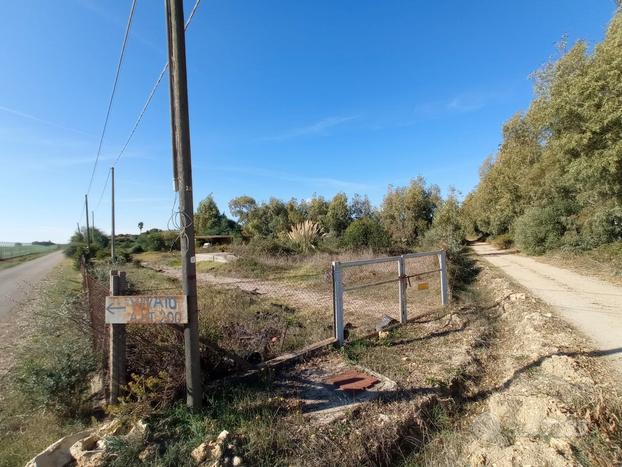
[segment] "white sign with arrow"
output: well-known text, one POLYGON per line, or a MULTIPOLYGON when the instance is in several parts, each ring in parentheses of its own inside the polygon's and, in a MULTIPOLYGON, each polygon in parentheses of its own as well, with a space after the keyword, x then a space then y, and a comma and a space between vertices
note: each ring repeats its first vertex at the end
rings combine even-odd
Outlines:
POLYGON ((184 295, 155 295, 153 296, 110 296, 106 297, 105 313, 105 322, 108 324, 184 324, 188 322, 187 307, 187 297, 184 295))

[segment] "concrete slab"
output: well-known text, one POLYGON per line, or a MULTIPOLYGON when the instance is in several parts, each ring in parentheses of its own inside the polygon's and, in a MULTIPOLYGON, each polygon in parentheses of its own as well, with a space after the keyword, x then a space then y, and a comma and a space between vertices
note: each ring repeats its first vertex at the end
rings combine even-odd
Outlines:
MULTIPOLYGON (((340 356, 332 354, 319 357, 298 365, 279 377, 280 381, 275 384, 278 391, 288 398, 297 399, 304 416, 312 418, 317 424, 327 424, 341 417, 344 412, 357 406, 375 399, 384 394, 388 394, 397 389, 397 384, 384 376, 376 373, 369 369, 344 361, 340 356), (334 383, 340 380, 347 384, 348 375, 355 377, 364 375, 362 387, 355 390, 344 390, 334 383)), ((355 387, 357 382, 351 382, 355 387)))
POLYGON ((225 252, 218 252, 216 253, 197 253, 195 256, 197 262, 209 261, 216 262, 226 263, 234 261, 238 259, 235 255, 225 252))

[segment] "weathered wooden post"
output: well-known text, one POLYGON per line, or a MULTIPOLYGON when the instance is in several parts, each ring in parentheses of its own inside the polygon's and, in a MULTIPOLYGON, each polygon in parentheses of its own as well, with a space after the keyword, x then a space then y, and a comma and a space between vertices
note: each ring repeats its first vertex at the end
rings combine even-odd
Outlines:
MULTIPOLYGON (((126 333, 125 324, 110 324, 109 343, 109 402, 113 404, 117 403, 122 388, 126 383, 126 333)), ((113 296, 123 295, 127 290, 126 273, 112 270, 110 273, 110 295, 113 296)))

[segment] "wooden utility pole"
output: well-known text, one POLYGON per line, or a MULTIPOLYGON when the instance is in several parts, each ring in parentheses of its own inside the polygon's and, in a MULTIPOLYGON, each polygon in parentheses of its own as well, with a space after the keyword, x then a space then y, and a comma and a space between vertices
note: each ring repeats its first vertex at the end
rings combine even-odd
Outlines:
POLYGON ((87 250, 90 249, 90 235, 89 220, 88 199, 88 194, 85 194, 85 203, 86 223, 86 238, 87 250))
MULTIPOLYGON (((126 383, 126 333, 125 324, 109 324, 109 359, 108 363, 109 377, 109 401, 112 405, 117 403, 123 387, 126 383)), ((110 296, 125 295, 127 286, 125 272, 118 272, 113 269, 110 273, 110 296)))
POLYGON ((166 0, 166 9, 169 57, 169 69, 172 131, 173 135, 173 151, 176 169, 176 185, 179 196, 181 235, 182 277, 183 292, 187 297, 188 322, 184 329, 186 386, 187 390, 187 407, 197 410, 202 407, 202 384, 198 328, 198 312, 195 255, 195 239, 193 219, 193 197, 187 85, 183 0, 166 0))
POLYGON ((111 167, 111 207, 112 205, 111 212, 111 260, 114 265, 116 259, 115 252, 115 176, 114 167, 111 167))

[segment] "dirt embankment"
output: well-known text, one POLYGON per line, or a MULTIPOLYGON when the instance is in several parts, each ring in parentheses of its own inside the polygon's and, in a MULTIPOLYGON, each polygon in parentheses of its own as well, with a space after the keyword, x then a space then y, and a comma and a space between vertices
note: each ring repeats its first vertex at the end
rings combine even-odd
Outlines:
POLYGON ((491 324, 494 328, 493 339, 478 352, 478 358, 471 370, 472 381, 467 384, 463 396, 457 399, 461 413, 453 429, 439 434, 418 456, 418 463, 429 465, 495 465, 499 466, 530 465, 564 466, 573 465, 618 465, 621 459, 622 432, 620 427, 622 407, 617 389, 617 374, 593 347, 549 307, 493 269, 485 266, 479 278, 480 288, 493 304, 489 309, 491 324))

